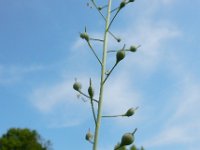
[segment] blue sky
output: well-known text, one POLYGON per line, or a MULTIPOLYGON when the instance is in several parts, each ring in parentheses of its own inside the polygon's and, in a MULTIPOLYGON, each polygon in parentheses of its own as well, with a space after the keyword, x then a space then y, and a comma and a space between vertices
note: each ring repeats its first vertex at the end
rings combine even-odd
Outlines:
MULTIPOLYGON (((99 85, 99 69, 98 64, 86 45, 79 37, 79 32, 82 32, 87 24, 88 33, 97 37, 101 37, 104 23, 96 11, 85 6, 88 1, 78 0, 17 0, 0 0, 0 116, 0 134, 5 133, 10 127, 26 127, 37 130, 44 138, 52 141, 54 150, 78 149, 91 149, 91 145, 84 140, 85 134, 89 128, 93 131, 93 122, 89 104, 77 99, 72 87, 75 78, 82 82, 83 88, 87 89, 90 76, 95 84, 97 97, 99 85)), ((200 50, 199 37, 200 13, 199 9, 200 1, 196 0, 153 0, 149 1, 139 0, 124 9, 117 18, 112 27, 112 31, 121 37, 127 45, 142 45, 138 52, 133 54, 128 54, 126 58, 113 73, 106 86, 103 114, 118 114, 124 112, 129 108, 139 106, 140 108, 134 117, 106 120, 102 121, 100 144, 100 150, 111 150, 120 139, 122 134, 133 130, 137 127, 136 145, 142 145, 149 150, 166 150, 170 149, 193 150, 199 150, 200 132, 200 117, 199 113, 200 105, 200 68, 200 50)), ((115 56, 108 54, 108 68, 110 68, 115 60, 115 56)), ((116 44, 110 37, 109 48, 120 48, 122 44, 116 44)), ((101 54, 100 45, 96 45, 97 53, 101 54)))

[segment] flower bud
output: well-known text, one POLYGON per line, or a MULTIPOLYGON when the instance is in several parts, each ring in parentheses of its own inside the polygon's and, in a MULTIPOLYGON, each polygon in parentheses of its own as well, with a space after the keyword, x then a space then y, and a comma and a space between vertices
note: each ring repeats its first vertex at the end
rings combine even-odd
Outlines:
POLYGON ((131 46, 129 50, 132 52, 136 52, 137 51, 137 47, 133 46, 131 46))
POLYGON ((127 2, 123 1, 120 3, 119 9, 123 9, 121 8, 125 7, 126 3, 127 2))
POLYGON ((130 110, 129 108, 125 114, 125 116, 129 117, 133 115, 134 115, 135 111, 133 108, 130 108, 130 110))
POLYGON ((130 148, 130 150, 138 150, 136 146, 134 145, 133 144, 130 148))
POLYGON ((87 33, 85 32, 83 33, 81 33, 80 36, 81 38, 87 40, 85 41, 89 41, 89 37, 87 33))
POLYGON ((123 146, 132 144, 134 142, 134 138, 132 133, 126 133, 122 136, 121 143, 120 145, 123 146))
POLYGON ((123 50, 121 50, 117 52, 116 57, 116 63, 120 62, 121 60, 125 58, 125 51, 123 50))
POLYGON ((82 86, 81 87, 81 83, 76 81, 73 85, 74 90, 79 91, 80 91, 82 86))
POLYGON ((89 86, 88 91, 89 96, 90 96, 92 99, 94 95, 94 91, 92 87, 92 86, 89 86))
POLYGON ((86 135, 85 138, 87 141, 91 141, 93 138, 93 136, 91 132, 89 131, 91 130, 89 130, 86 135))
POLYGON ((92 87, 92 80, 90 78, 90 85, 88 89, 88 93, 91 99, 92 97, 93 99, 94 93, 94 91, 92 87))

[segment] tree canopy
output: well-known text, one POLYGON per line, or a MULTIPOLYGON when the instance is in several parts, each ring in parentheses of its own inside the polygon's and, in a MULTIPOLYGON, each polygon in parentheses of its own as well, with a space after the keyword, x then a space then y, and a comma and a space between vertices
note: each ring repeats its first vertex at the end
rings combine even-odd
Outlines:
POLYGON ((49 150, 50 142, 51 141, 44 141, 41 137, 37 132, 38 131, 28 129, 28 128, 21 129, 19 128, 12 128, 8 130, 7 133, 3 134, 1 138, 0 136, 0 150, 49 150))

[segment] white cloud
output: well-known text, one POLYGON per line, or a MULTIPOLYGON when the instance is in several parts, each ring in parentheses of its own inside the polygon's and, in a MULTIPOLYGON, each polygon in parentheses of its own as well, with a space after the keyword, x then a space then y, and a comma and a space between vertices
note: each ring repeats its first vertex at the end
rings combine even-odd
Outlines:
MULTIPOLYGON (((140 26, 133 29, 130 22, 130 26, 126 31, 120 32, 123 38, 127 43, 127 45, 132 45, 132 43, 137 43, 141 44, 142 42, 142 46, 136 54, 130 54, 130 58, 128 56, 125 63, 120 64, 120 72, 117 72, 117 68, 111 76, 111 78, 105 91, 104 112, 108 114, 117 114, 125 112, 128 108, 133 107, 140 106, 142 101, 142 95, 141 91, 137 91, 137 89, 132 83, 134 76, 132 70, 134 71, 139 68, 140 70, 139 74, 145 72, 147 75, 151 73, 162 60, 163 55, 162 46, 165 42, 170 40, 178 36, 179 36, 179 31, 174 27, 168 23, 155 23, 149 22, 142 22, 140 26), (130 38, 133 34, 134 38, 130 38), (136 55, 135 57, 132 55, 136 55)), ((129 123, 133 121, 129 119, 121 123, 126 124, 128 120, 129 123)), ((141 120, 145 117, 140 115, 139 120, 141 120)), ((111 45, 114 45, 114 41, 112 41, 111 45)), ((115 119, 119 122, 120 122, 120 119, 115 119)), ((109 59, 108 62, 112 64, 112 63, 109 59)), ((84 48, 83 45, 80 47, 84 48)))
POLYGON ((77 126, 81 124, 83 120, 78 119, 74 119, 64 118, 67 120, 58 120, 60 121, 53 119, 55 120, 50 121, 50 125, 49 123, 48 128, 65 128, 73 126, 77 126))
POLYGON ((146 147, 152 148, 168 146, 172 146, 175 144, 183 145, 187 145, 186 148, 191 150, 198 149, 200 145, 198 143, 200 135, 200 117, 199 113, 200 105, 200 97, 199 93, 200 89, 200 85, 199 81, 191 71, 181 65, 180 59, 178 62, 178 56, 177 59, 173 58, 172 62, 168 64, 172 74, 174 74, 174 78, 177 78, 176 90, 179 91, 173 95, 169 95, 169 99, 168 103, 165 107, 160 109, 165 112, 169 116, 161 123, 163 124, 159 126, 162 128, 145 142, 146 147))
POLYGON ((46 113, 44 112, 49 112, 60 103, 62 103, 67 100, 71 100, 71 98, 70 94, 69 94, 71 90, 70 88, 72 84, 72 82, 66 82, 56 85, 51 86, 53 87, 47 87, 39 88, 34 90, 30 97, 31 101, 36 108, 40 111, 46 113))
MULTIPOLYGON (((143 18, 138 20, 136 28, 134 24, 130 19, 129 25, 126 30, 120 31, 117 32, 121 34, 123 39, 127 44, 129 46, 133 44, 142 44, 142 47, 138 51, 134 59, 130 58, 133 56, 127 57, 127 63, 121 64, 120 73, 112 75, 111 86, 106 88, 104 106, 104 112, 110 114, 117 114, 126 111, 128 108, 133 107, 140 105, 141 97, 141 93, 134 88, 130 81, 132 80, 132 75, 131 70, 135 69, 132 64, 133 64, 144 71, 144 69, 148 75, 162 59, 162 46, 165 42, 170 40, 179 35, 179 31, 175 27, 169 23, 165 22, 159 22, 155 23, 148 19, 143 18)), ((64 81, 53 85, 41 88, 34 90, 30 97, 35 107, 39 110, 44 113, 50 113, 55 110, 61 105, 68 105, 70 110, 76 109, 76 106, 74 104, 74 99, 72 91, 72 87, 73 81, 64 81)), ((86 58, 86 54, 88 54, 88 50, 87 46, 83 40, 79 38, 76 40, 72 46, 73 52, 72 50, 70 54, 73 59, 70 58, 71 64, 81 63, 79 61, 75 61, 72 59, 79 60, 86 58)), ((90 34, 96 37, 101 37, 102 34, 95 32, 97 33, 90 34)), ((115 46, 114 41, 110 42, 110 46, 115 46)), ((84 68, 84 77, 87 70, 87 68, 84 68)), ((108 62, 112 62, 109 59, 108 62)), ((86 82, 86 86, 89 81, 86 82)), ((95 88, 98 89, 98 86, 95 88)), ((87 56, 87 58, 91 56, 87 56)))
MULTIPOLYGON (((52 84, 48 86, 39 87, 33 90, 29 98, 34 106, 41 112, 44 113, 50 113, 54 111, 54 109, 55 109, 61 105, 63 106, 68 105, 72 105, 70 106, 74 107, 73 105, 77 102, 73 100, 77 98, 76 96, 76 92, 73 89, 73 83, 75 82, 72 77, 71 79, 63 79, 63 81, 61 81, 55 84, 52 84)), ((89 79, 83 76, 84 77, 79 78, 77 82, 81 82, 82 86, 88 85, 89 79)), ((84 87, 83 87, 84 89, 86 88, 84 87)))
POLYGON ((162 0, 163 4, 168 5, 173 3, 178 0, 162 0))
MULTIPOLYGON (((109 80, 105 89, 104 109, 105 111, 103 112, 107 114, 105 115, 119 115, 125 113, 128 109, 133 107, 134 108, 140 106, 142 99, 141 101, 141 96, 139 92, 140 91, 137 91, 131 83, 130 80, 131 80, 129 75, 127 71, 123 72, 125 73, 121 73, 117 72, 117 74, 112 76, 109 80)), ((126 121, 121 122, 121 119, 116 119, 117 121, 122 123, 124 124, 128 123, 126 122, 131 120, 130 119, 126 119, 126 121)))
POLYGON ((4 65, 0 65, 0 86, 1 84, 4 85, 11 84, 15 83, 19 81, 26 75, 30 73, 36 72, 44 69, 44 67, 40 65, 21 66, 14 65, 8 66, 4 65))
MULTIPOLYGON (((189 69, 183 66, 183 62, 178 60, 179 56, 175 52, 169 51, 165 48, 165 43, 169 41, 182 35, 181 31, 172 23, 166 21, 160 20, 156 22, 152 19, 158 7, 161 3, 165 5, 171 4, 176 1, 170 0, 168 1, 164 0, 159 4, 157 0, 146 3, 153 3, 153 5, 147 9, 145 14, 140 16, 141 18, 135 21, 125 30, 119 31, 123 36, 124 39, 130 44, 142 44, 142 47, 138 51, 138 53, 132 60, 131 55, 128 59, 128 63, 123 65, 124 70, 132 70, 132 64, 138 69, 145 71, 145 74, 149 76, 151 72, 157 69, 157 65, 163 64, 166 60, 168 61, 169 73, 173 79, 176 79, 176 83, 174 83, 180 93, 173 96, 169 90, 168 95, 164 95, 169 97, 169 101, 165 107, 160 108, 161 114, 163 113, 167 116, 166 120, 162 122, 159 127, 163 129, 157 131, 159 132, 154 135, 150 136, 148 140, 144 144, 148 149, 148 147, 153 149, 159 146, 164 147, 167 145, 180 144, 186 144, 187 148, 198 149, 199 145, 195 142, 199 140, 200 135, 198 134, 200 129, 199 108, 200 110, 200 95, 199 97, 200 85, 197 79, 189 69), (174 60, 170 60, 171 55, 174 60)), ((143 73, 141 72, 137 72, 138 74, 143 73)), ((151 107, 157 107, 156 105, 151 107)), ((152 118, 152 115, 148 116, 152 118)), ((142 94, 142 91, 139 92, 142 94)), ((148 119, 150 120, 155 118, 148 119)))
POLYGON ((165 43, 171 40, 180 35, 180 31, 173 26, 168 23, 161 23, 163 22, 155 23, 147 21, 140 21, 140 26, 137 27, 133 29, 131 28, 127 29, 127 31, 123 32, 122 35, 127 43, 127 45, 136 45, 136 46, 141 44, 141 46, 136 54, 135 53, 136 57, 133 58, 129 57, 128 63, 131 68, 132 64, 136 64, 137 67, 147 71, 148 72, 152 69, 154 69, 157 65, 162 60, 164 56, 162 56, 166 53, 166 49, 164 49, 165 45, 165 43))
MULTIPOLYGON (((133 75, 132 70, 139 69, 141 71, 137 74, 144 73, 148 75, 155 69, 158 64, 162 62, 162 58, 164 57, 165 51, 164 47, 165 43, 180 35, 180 31, 171 23, 166 21, 161 20, 156 22, 152 21, 151 18, 158 7, 157 5, 160 4, 157 0, 150 2, 144 2, 146 4, 151 7, 147 7, 146 14, 142 15, 145 11, 141 11, 140 17, 133 21, 129 20, 128 26, 126 25, 126 30, 117 29, 117 35, 121 35, 123 40, 127 43, 127 47, 133 44, 137 45, 141 44, 142 46, 134 56, 127 57, 127 63, 122 63, 120 69, 121 73, 115 74, 115 70, 114 72, 111 81, 112 86, 106 87, 104 106, 104 112, 110 114, 116 114, 124 111, 131 107, 137 106, 141 104, 142 95, 141 91, 137 91, 137 88, 132 85, 131 83, 133 75), (152 6, 148 4, 152 2, 152 6)), ((71 109, 75 109, 73 102, 74 97, 70 96, 73 94, 71 89, 72 81, 63 82, 47 87, 39 88, 35 90, 31 96, 32 101, 34 105, 38 109, 42 112, 46 113, 50 113, 55 110, 60 105, 69 105, 71 109)), ((88 50, 85 43, 82 39, 78 38, 72 45, 73 50, 70 54, 75 60, 79 60, 84 59, 86 55, 88 50), (77 55, 76 57, 73 55, 77 55)), ((96 32, 89 35, 94 35, 94 37, 101 37, 101 33, 96 32)), ((164 0, 160 3, 169 4, 173 2, 172 0, 164 0)), ((114 40, 109 44, 114 47, 114 40)), ((70 57, 71 64, 75 64, 73 60, 70 57)), ((84 75, 86 71, 87 73, 87 68, 84 68, 84 75)), ((80 61, 76 61, 76 63, 80 63, 80 61)), ((131 11, 133 10, 129 10, 129 15, 131 11)), ((110 63, 110 59, 107 61, 110 63)))
MULTIPOLYGON (((49 121, 48 127, 53 128, 61 128, 70 126, 74 126, 78 125, 83 122, 89 118, 91 113, 90 104, 88 101, 84 102, 81 98, 77 98, 77 92, 73 90, 73 86, 74 80, 72 79, 67 79, 64 81, 62 81, 58 83, 47 86, 39 87, 33 90, 31 94, 29 95, 29 99, 34 107, 41 113, 48 118, 48 123, 49 121)), ((77 80, 82 83, 83 88, 84 93, 88 88, 84 88, 87 87, 89 83, 89 79, 83 76, 77 80)))
MULTIPOLYGON (((139 106, 146 101, 142 101, 142 91, 138 91, 137 88, 132 85, 133 75, 132 70, 137 69, 139 75, 144 73, 148 76, 156 69, 158 64, 162 64, 167 59, 165 55, 167 54, 171 55, 171 53, 165 49, 166 43, 179 36, 183 33, 172 23, 164 20, 160 20, 155 23, 152 17, 160 4, 168 5, 173 3, 173 0, 164 0, 160 1, 156 0, 153 1, 144 2, 149 6, 145 14, 141 18, 129 23, 125 30, 117 30, 127 44, 127 46, 134 44, 141 44, 142 46, 134 56, 127 57, 127 63, 122 63, 120 69, 122 73, 114 72, 109 81, 110 86, 106 87, 104 105, 104 113, 109 114, 118 114, 125 111, 130 107, 139 106), (152 6, 148 4, 152 2, 152 6)), ((199 145, 195 143, 200 140, 200 124, 199 115, 200 98, 199 94, 200 88, 199 84, 196 79, 188 69, 183 67, 181 61, 177 62, 178 56, 174 56, 175 52, 173 55, 173 60, 169 60, 173 63, 168 63, 169 73, 172 77, 177 79, 175 84, 179 83, 177 88, 180 93, 177 95, 171 95, 170 90, 168 93, 169 101, 165 107, 161 108, 161 115, 164 111, 168 116, 165 120, 159 124, 159 128, 162 128, 158 132, 150 136, 148 140, 144 142, 144 146, 148 147, 153 149, 157 147, 163 147, 167 145, 180 144, 187 144, 187 147, 191 147, 195 150, 199 145), (191 145, 197 145, 192 147, 191 145)), ((73 111, 78 108, 81 113, 85 109, 75 105, 73 99, 71 89, 72 82, 70 80, 69 82, 59 83, 50 87, 40 88, 34 91, 32 101, 37 108, 42 112, 51 113, 52 111, 56 111, 57 106, 62 105, 67 105, 69 109, 67 111, 73 111)), ((79 56, 75 59, 80 61, 85 53, 86 46, 82 40, 78 39, 74 44, 73 49, 84 49, 75 54, 79 56)), ((72 124, 71 124, 62 120, 51 126, 56 127, 71 126, 79 124, 74 120, 72 124)), ((84 120, 88 117, 83 117, 85 113, 84 112, 81 118, 84 120)), ((146 118, 149 120, 155 120, 156 118, 146 118)), ((110 45, 114 46, 113 41, 110 45)), ((152 111, 156 106, 153 106, 152 111)), ((75 117, 80 118, 80 115, 75 117)), ((152 117, 152 115, 147 116, 152 117)))
POLYGON ((168 128, 164 130, 160 133, 159 134, 159 135, 154 138, 150 138, 152 139, 147 142, 149 143, 143 143, 149 147, 156 147, 161 145, 164 146, 170 144, 175 144, 186 143, 191 140, 191 137, 187 136, 188 134, 187 130, 183 128, 177 127, 168 127, 168 128))

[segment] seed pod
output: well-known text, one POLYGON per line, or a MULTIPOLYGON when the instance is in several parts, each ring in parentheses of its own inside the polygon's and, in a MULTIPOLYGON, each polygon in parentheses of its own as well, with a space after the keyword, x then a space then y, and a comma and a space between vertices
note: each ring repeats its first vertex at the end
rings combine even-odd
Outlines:
POLYGON ((90 78, 90 85, 88 89, 88 93, 91 99, 92 97, 93 99, 94 93, 94 91, 92 87, 92 82, 90 78))
POLYGON ((137 51, 137 47, 133 46, 131 46, 129 50, 132 52, 136 52, 137 51))
POLYGON ((79 91, 80 91, 82 86, 81 87, 81 83, 76 81, 73 85, 74 90, 79 91))
POLYGON ((92 86, 89 86, 88 91, 89 96, 90 96, 92 99, 94 95, 94 91, 92 87, 92 86))
POLYGON ((136 0, 129 0, 129 2, 134 2, 136 0))
POLYGON ((134 145, 133 144, 130 148, 130 150, 137 150, 137 147, 134 145))
POLYGON ((125 7, 126 3, 127 2, 123 1, 120 3, 119 9, 123 9, 121 8, 125 7))
POLYGON ((130 108, 130 110, 129 108, 125 114, 125 116, 129 117, 133 115, 134 115, 135 111, 133 108, 130 108))
POLYGON ((87 33, 85 32, 83 33, 81 33, 80 36, 81 38, 87 40, 85 41, 89 41, 89 37, 87 33))
POLYGON ((93 138, 93 136, 91 132, 89 131, 91 130, 89 130, 86 135, 85 138, 87 141, 91 141, 93 138))
POLYGON ((121 60, 125 58, 125 51, 123 50, 121 50, 117 52, 116 57, 116 63, 120 62, 121 60))
POLYGON ((126 133, 122 136, 121 143, 120 145, 123 146, 132 144, 134 142, 134 138, 132 133, 126 133))

